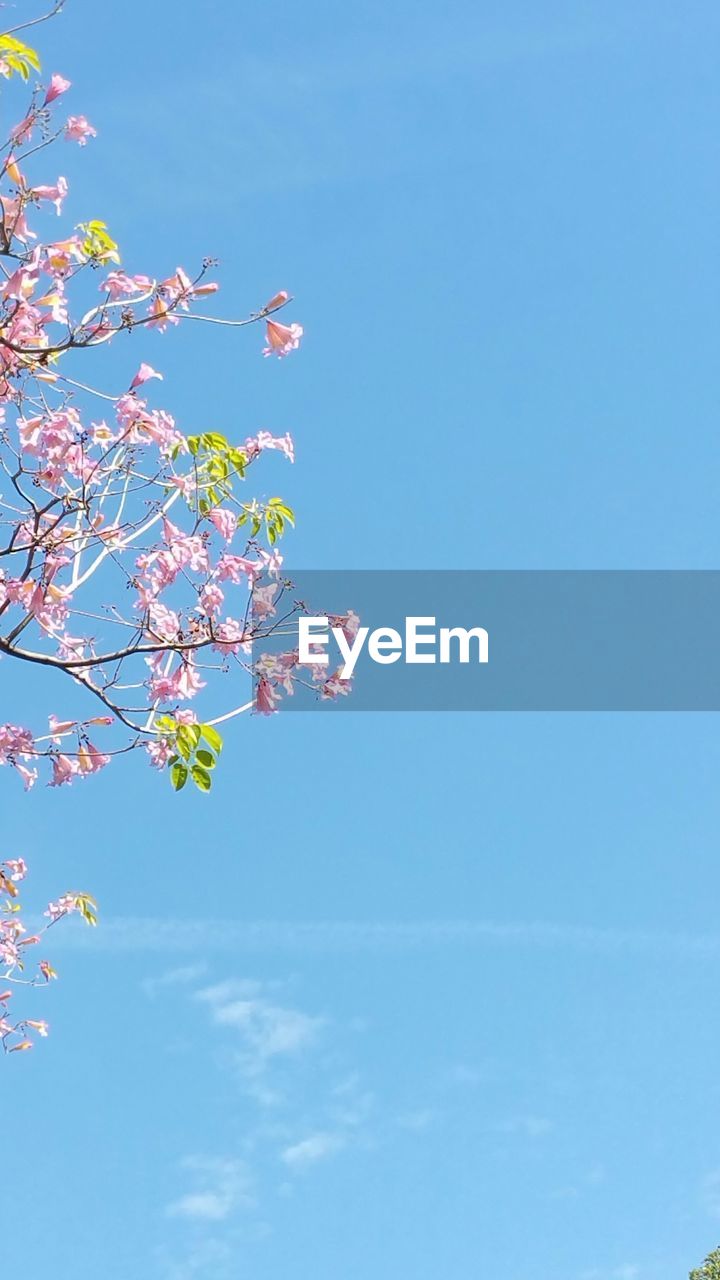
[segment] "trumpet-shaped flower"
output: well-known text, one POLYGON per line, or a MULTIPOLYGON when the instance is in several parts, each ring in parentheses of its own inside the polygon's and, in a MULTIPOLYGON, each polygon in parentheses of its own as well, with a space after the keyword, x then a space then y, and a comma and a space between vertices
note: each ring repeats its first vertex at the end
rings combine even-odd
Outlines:
POLYGON ((288 326, 269 319, 266 323, 266 335, 267 345, 262 352, 266 356, 275 355, 282 358, 299 347, 303 332, 303 327, 295 323, 288 326))

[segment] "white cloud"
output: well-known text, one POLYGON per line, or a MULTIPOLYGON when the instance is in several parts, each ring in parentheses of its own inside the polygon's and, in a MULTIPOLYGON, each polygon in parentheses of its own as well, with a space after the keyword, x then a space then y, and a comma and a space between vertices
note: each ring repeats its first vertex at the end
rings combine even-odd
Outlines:
POLYGON ((152 998, 161 990, 170 987, 191 985, 205 975, 208 967, 204 964, 196 964, 174 968, 156 977, 146 979, 142 981, 141 986, 146 995, 152 998))
POLYGON ((232 1209, 232 1201, 226 1194, 219 1192, 207 1191, 188 1194, 180 1198, 169 1206, 167 1211, 170 1216, 178 1216, 209 1221, 221 1221, 228 1217, 232 1209))
POLYGON ((287 1147, 281 1152, 281 1158, 285 1164, 292 1168, 302 1168, 328 1158, 340 1150, 345 1145, 345 1141, 341 1134, 326 1132, 319 1132, 297 1143, 287 1147))
POLYGON ((505 947, 534 950, 567 950, 594 953, 621 953, 680 954, 701 959, 720 953, 720 933, 699 935, 604 928, 581 925, 559 925, 542 921, 446 920, 420 920, 416 922, 343 920, 318 922, 222 921, 207 919, 168 919, 129 917, 104 918, 102 930, 86 930, 70 925, 59 934, 55 946, 61 949, 86 949, 114 951, 185 952, 190 948, 207 952, 319 952, 323 953, 409 949, 428 946, 505 947))
POLYGON ((199 1184, 197 1189, 179 1197, 168 1205, 166 1211, 169 1216, 208 1222, 223 1222, 241 1209, 252 1208, 255 1203, 250 1175, 245 1164, 239 1160, 193 1157, 183 1162, 183 1167, 194 1174, 194 1180, 199 1184))
POLYGON ((197 992, 197 998, 211 1007, 213 1022, 239 1031, 248 1051, 254 1058, 263 1061, 279 1055, 293 1054, 311 1045, 324 1021, 320 1018, 312 1017, 300 1011, 272 1003, 259 993, 260 989, 257 984, 226 982, 197 992))

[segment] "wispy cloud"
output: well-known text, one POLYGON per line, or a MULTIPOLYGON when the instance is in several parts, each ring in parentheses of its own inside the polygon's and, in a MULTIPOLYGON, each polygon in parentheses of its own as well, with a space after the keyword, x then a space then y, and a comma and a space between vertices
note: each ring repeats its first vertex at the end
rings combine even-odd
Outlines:
POLYGON ((277 1062, 302 1055, 314 1046, 325 1020, 288 1006, 269 996, 266 988, 256 982, 229 980, 200 989, 194 993, 194 999, 207 1007, 213 1024, 231 1031, 237 1045, 233 1059, 246 1083, 246 1092, 264 1107, 282 1102, 283 1094, 272 1084, 269 1072, 277 1062))
POLYGON ((281 1159, 289 1168, 300 1169, 326 1159, 338 1152, 347 1144, 343 1134, 328 1132, 317 1132, 285 1148, 281 1153, 281 1159))
POLYGON ((429 947, 502 948, 538 950, 567 950, 595 953, 638 953, 680 955, 700 959, 720 955, 720 934, 689 934, 618 929, 538 921, 450 920, 388 921, 237 921, 162 919, 135 917, 104 918, 96 931, 75 927, 70 920, 54 942, 55 948, 89 949, 110 951, 183 952, 190 950, 206 953, 320 952, 324 953, 395 950, 403 951, 429 947))
POLYGON ((189 986, 195 983, 207 973, 207 964, 201 963, 176 967, 157 976, 144 979, 141 984, 142 989, 146 995, 152 998, 165 989, 181 986, 189 986))
POLYGON ((242 1209, 255 1207, 255 1199, 252 1193, 252 1182, 246 1163, 235 1159, 226 1159, 193 1157, 183 1161, 183 1168, 191 1173, 195 1188, 171 1202, 166 1209, 167 1215, 208 1223, 223 1222, 242 1209))

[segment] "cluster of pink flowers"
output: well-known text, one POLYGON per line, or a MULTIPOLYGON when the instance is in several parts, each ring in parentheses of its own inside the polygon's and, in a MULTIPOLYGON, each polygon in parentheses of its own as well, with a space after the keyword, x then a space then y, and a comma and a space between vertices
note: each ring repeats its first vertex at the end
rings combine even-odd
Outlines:
POLYGON ((47 923, 30 932, 22 920, 18 885, 26 878, 27 868, 23 858, 0 861, 0 1043, 5 1052, 12 1053, 32 1049, 33 1035, 44 1037, 48 1034, 48 1024, 43 1020, 13 1016, 12 1005, 14 990, 18 987, 34 987, 47 984, 58 976, 49 961, 44 958, 30 968, 28 960, 31 950, 40 944, 48 930, 59 920, 73 913, 78 913, 91 925, 96 921, 94 900, 85 894, 65 894, 56 902, 51 902, 45 912, 47 923))
MULTIPOLYGON (((117 754, 142 747, 155 767, 186 761, 198 786, 205 787, 207 768, 192 752, 179 728, 202 723, 186 704, 200 696, 216 675, 237 669, 260 677, 254 708, 268 714, 297 679, 315 681, 324 698, 348 691, 317 672, 301 673, 289 656, 280 667, 257 671, 251 646, 273 629, 275 595, 282 591, 282 559, 277 545, 293 515, 281 498, 244 497, 248 472, 268 450, 295 461, 291 434, 260 429, 235 444, 224 426, 187 436, 169 411, 153 402, 163 375, 146 361, 130 366, 124 387, 112 392, 94 386, 91 373, 75 370, 79 356, 134 329, 165 330, 196 317, 195 307, 218 291, 207 259, 193 276, 178 266, 166 277, 127 271, 105 222, 84 221, 66 237, 43 243, 31 225, 33 212, 45 203, 61 214, 69 189, 65 177, 40 183, 31 171, 49 137, 85 144, 98 133, 83 115, 71 115, 53 129, 52 114, 72 86, 56 73, 11 130, 5 161, 0 163, 0 309, 0 661, 38 662, 68 677, 86 705, 62 722, 51 715, 46 733, 11 724, 0 725, 0 762, 15 769, 29 789, 45 764, 50 785, 61 786, 98 772, 117 754), (98 725, 109 731, 95 741, 98 725)), ((292 300, 283 290, 245 320, 220 323, 265 325, 265 355, 287 356, 299 347, 303 330, 274 316, 292 300)), ((208 730, 234 713, 223 713, 208 721, 208 730)))

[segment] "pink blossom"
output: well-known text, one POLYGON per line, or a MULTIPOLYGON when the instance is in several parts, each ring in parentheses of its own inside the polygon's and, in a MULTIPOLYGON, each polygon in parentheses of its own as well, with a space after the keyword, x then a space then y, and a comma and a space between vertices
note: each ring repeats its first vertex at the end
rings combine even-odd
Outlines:
POLYGON ((289 301, 289 294, 283 290, 277 293, 266 303, 262 309, 263 312, 271 312, 277 309, 289 301))
POLYGON ((130 391, 151 379, 156 379, 163 380, 163 375, 155 370, 148 364, 143 362, 140 366, 130 385, 130 391))
POLYGON ((71 87, 72 82, 66 79, 59 74, 56 73, 52 75, 49 86, 46 92, 44 103, 45 106, 49 105, 71 87))
POLYGON ((342 679, 340 667, 323 684, 320 692, 323 699, 334 699, 340 695, 345 696, 350 695, 352 688, 352 680, 348 679, 342 679))
POLYGON ((153 767, 163 770, 166 766, 172 753, 172 748, 170 742, 165 738, 160 738, 146 743, 145 748, 150 758, 150 762, 153 767))
POLYGON ((282 358, 299 347, 303 332, 303 327, 295 323, 289 326, 268 319, 266 323, 266 335, 267 345, 263 351, 264 356, 276 355, 282 358))
POLYGON ((23 780, 25 792, 29 791, 34 785, 38 777, 38 773, 37 769, 30 769, 15 761, 14 768, 23 780))
POLYGON ((59 753, 52 757, 52 765, 53 771, 51 780, 49 785, 55 787, 72 782, 79 772, 78 762, 63 754, 59 753))
POLYGON ((146 660, 153 674, 149 683, 150 692, 154 701, 165 703, 191 699, 205 686, 197 671, 192 656, 182 658, 179 665, 171 672, 166 672, 166 657, 162 652, 146 660))
POLYGON ((262 572, 262 564, 243 557, 224 552, 217 564, 216 574, 219 581, 231 580, 234 584, 239 584, 244 576, 251 587, 262 572))
POLYGON ((78 753, 78 762, 80 771, 84 774, 91 773, 95 773, 110 764, 111 760, 110 756, 101 752, 87 739, 82 745, 78 753))
POLYGON ((27 871, 27 866, 23 858, 9 859, 4 861, 3 866, 7 867, 10 872, 10 879, 14 882, 22 881, 26 877, 27 871))
POLYGON ((0 764, 4 764, 13 759, 17 754, 26 758, 34 752, 34 739, 29 730, 9 724, 0 725, 0 764))
POLYGON ((359 628, 360 622, 359 616, 353 610, 349 610, 347 614, 343 615, 331 615, 328 620, 331 628, 341 628, 346 639, 350 644, 354 640, 359 628))
POLYGON ((49 200, 54 204, 57 214, 60 215, 63 202, 68 192, 68 185, 66 179, 61 175, 54 186, 44 185, 37 186, 32 189, 32 193, 36 198, 49 200))
POLYGON ((65 138, 69 141, 77 141, 81 146, 85 146, 88 138, 97 136, 97 130, 89 123, 84 115, 78 116, 70 116, 67 121, 65 128, 65 138))
POLYGON ((31 140, 33 131, 37 121, 36 115, 30 113, 21 121, 10 129, 9 135, 11 140, 16 144, 22 145, 31 140))
POLYGON ((255 704, 257 712, 264 715, 268 715, 273 714, 276 710, 280 696, 279 692, 275 689, 265 677, 261 677, 257 685, 255 704))
POLYGON ((215 508, 209 514, 209 519, 223 539, 228 543, 232 540, 237 530, 237 516, 232 510, 225 508, 215 508))
POLYGON ((217 583, 208 583, 202 589, 199 596, 199 604, 201 611, 208 615, 212 615, 218 612, 224 602, 224 593, 217 583))
POLYGON ((76 727, 77 721, 71 720, 59 721, 55 715, 51 714, 48 719, 49 723, 49 729, 55 743, 59 744, 61 737, 76 727))
POLYGON ((157 600, 151 600, 148 607, 149 619, 151 629, 154 634, 161 639, 169 641, 176 639, 180 630, 180 624, 178 614, 157 600))
POLYGON ((101 291, 108 292, 113 300, 122 296, 145 291, 152 287, 153 282, 149 277, 142 275, 129 276, 122 270, 110 272, 100 286, 101 291))
POLYGON ((249 650, 250 642, 246 634, 243 623, 239 620, 228 618, 223 623, 216 625, 214 630, 215 640, 213 648, 222 653, 237 653, 241 646, 249 650))
POLYGON ((278 578, 283 561, 283 557, 276 546, 270 552, 264 548, 259 547, 257 552, 263 567, 264 573, 270 577, 276 579, 278 578))
POLYGON ((44 914, 54 922, 58 919, 77 910, 77 900, 75 896, 67 894, 61 897, 55 902, 50 902, 44 914))
POLYGON ((278 589, 276 582, 263 587, 254 587, 252 597, 252 603, 253 617, 259 620, 263 620, 268 617, 274 615, 276 611, 274 603, 274 599, 278 589))
POLYGON ((31 1027, 42 1037, 47 1037, 48 1033, 48 1025, 46 1021, 42 1020, 24 1019, 24 1025, 31 1027))
POLYGON ((290 462, 294 462, 294 446, 293 441, 289 433, 281 437, 273 437, 269 432, 262 430, 255 437, 251 437, 246 440, 244 448, 249 460, 254 458, 265 449, 278 450, 284 453, 290 462))

